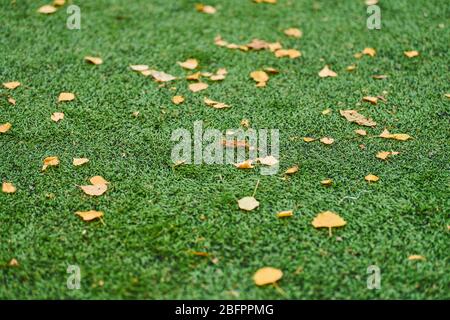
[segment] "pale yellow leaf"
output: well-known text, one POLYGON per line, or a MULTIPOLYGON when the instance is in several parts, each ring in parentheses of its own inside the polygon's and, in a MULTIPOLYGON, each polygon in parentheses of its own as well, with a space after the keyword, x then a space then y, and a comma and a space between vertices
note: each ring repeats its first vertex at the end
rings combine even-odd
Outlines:
POLYGON ((8 123, 1 124, 0 127, 0 133, 5 133, 10 130, 11 126, 12 127, 11 123, 7 122, 8 123))
POLYGON ((95 65, 99 65, 103 63, 103 60, 99 57, 87 56, 83 58, 86 59, 84 60, 95 65))
POLYGON ((46 170, 48 166, 57 166, 59 165, 59 161, 58 157, 54 156, 50 156, 52 157, 47 157, 43 160, 43 164, 42 171, 46 170))
POLYGON ((101 211, 89 210, 91 211, 77 211, 76 214, 81 217, 84 221, 91 221, 103 217, 104 213, 101 211))
POLYGON ((43 6, 42 6, 37 10, 39 14, 40 13, 45 14, 49 14, 53 13, 57 11, 57 8, 51 5, 45 5, 43 6))
POLYGON ((16 192, 16 187, 11 183, 7 182, 3 182, 2 185, 2 192, 7 193, 12 193, 16 192))
POLYGON ((21 84, 20 82, 14 81, 13 82, 9 82, 3 83, 3 86, 8 89, 12 89, 11 90, 16 88, 20 86, 21 84))
POLYGON ((83 191, 85 194, 93 196, 99 196, 106 192, 107 190, 107 185, 105 184, 95 184, 97 185, 92 185, 80 186, 80 187, 83 191))
POLYGON ((282 211, 277 213, 277 217, 279 218, 292 217, 293 215, 293 210, 290 210, 286 211, 282 211))
POLYGON ((64 113, 60 112, 56 112, 51 115, 51 119, 52 121, 57 122, 63 119, 64 117, 64 113))
POLYGON ((204 90, 208 88, 208 84, 200 82, 198 82, 189 85, 189 90, 193 92, 198 92, 204 90))
POLYGON ((84 164, 89 162, 89 159, 87 158, 73 158, 73 165, 76 166, 80 166, 84 164))
POLYGON ((90 184, 97 185, 105 185, 110 183, 102 177, 100 176, 94 176, 88 180, 92 183, 90 184))
POLYGON ((260 269, 254 274, 253 279, 256 285, 261 286, 275 283, 282 278, 283 274, 283 272, 279 269, 274 268, 270 267, 265 267, 260 269))
POLYGON ((250 211, 253 210, 259 206, 259 202, 253 197, 245 197, 239 200, 238 199, 238 204, 239 208, 246 211, 250 211))
POLYGON ((369 182, 377 182, 379 179, 379 177, 375 175, 371 174, 370 174, 366 176, 365 175, 365 180, 369 182))
POLYGON ((285 30, 284 31, 285 35, 296 38, 298 38, 302 37, 303 34, 301 30, 297 28, 289 28, 285 30))
POLYGON ((174 96, 172 99, 172 102, 177 105, 178 105, 184 102, 184 100, 185 100, 183 96, 177 95, 178 96, 174 96))
POLYGON ((323 78, 328 77, 337 77, 338 75, 338 74, 330 69, 329 69, 328 65, 324 65, 326 66, 319 72, 319 77, 323 78))
POLYGON ((197 68, 198 64, 198 61, 195 59, 187 59, 186 61, 182 62, 177 62, 181 67, 189 70, 193 70, 193 69, 197 68))
POLYGON ((58 102, 60 102, 71 101, 75 99, 75 95, 72 93, 67 92, 64 92, 60 93, 60 94, 58 98, 58 102))

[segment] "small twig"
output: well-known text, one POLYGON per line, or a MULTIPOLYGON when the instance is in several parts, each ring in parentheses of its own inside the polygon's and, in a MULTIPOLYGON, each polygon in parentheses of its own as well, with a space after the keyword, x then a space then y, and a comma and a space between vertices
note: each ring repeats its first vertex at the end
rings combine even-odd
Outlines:
POLYGON ((260 181, 258 178, 258 180, 255 187, 252 197, 255 197, 258 186, 259 186, 260 181))

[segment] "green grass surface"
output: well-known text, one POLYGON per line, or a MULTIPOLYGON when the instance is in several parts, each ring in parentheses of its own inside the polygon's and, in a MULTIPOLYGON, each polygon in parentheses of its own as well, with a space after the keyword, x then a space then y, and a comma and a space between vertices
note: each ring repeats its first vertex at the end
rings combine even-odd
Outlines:
POLYGON ((49 17, 35 13, 46 1, 3 1, 0 7, 0 82, 19 80, 23 85, 13 91, 0 88, 0 123, 12 122, 13 128, 0 136, 0 180, 13 182, 17 188, 16 194, 0 193, 0 298, 47 298, 232 299, 238 297, 242 299, 370 299, 375 298, 450 299, 449 250, 449 100, 443 96, 449 92, 449 6, 442 0, 382 1, 382 30, 368 31, 364 1, 309 1, 279 0, 277 5, 258 5, 245 0, 207 1, 219 10, 214 16, 195 12, 194 1, 139 0, 77 1, 82 13, 82 30, 67 30, 65 7, 49 17), (192 130, 194 120, 203 120, 205 128, 236 129, 243 118, 249 119, 252 127, 280 129, 280 174, 261 177, 259 170, 241 171, 229 165, 186 165, 172 169, 170 135, 177 127, 192 130), (129 70, 129 64, 146 64, 177 76, 188 74, 175 63, 191 57, 198 58, 203 72, 225 67, 230 73, 222 83, 211 83, 206 92, 190 93, 185 80, 173 82, 177 89, 160 88, 152 80, 129 70), (246 43, 255 38, 281 42, 285 47, 300 49, 304 55, 298 59, 277 59, 271 52, 244 52, 217 47, 212 39, 219 34, 229 42, 246 43), (377 128, 368 129, 369 137, 356 136, 353 131, 359 127, 339 116, 339 109, 356 109, 378 122, 377 128), (318 211, 334 210, 349 223, 343 228, 335 229, 331 238, 326 229, 314 229, 310 223, 318 211), (256 287, 251 279, 255 271, 262 266, 278 267, 285 273, 279 284, 284 294, 272 286, 256 287), (97 198, 85 196, 77 187, 96 174, 112 182, 106 194, 97 198), (266 88, 256 88, 248 73, 266 66, 278 68, 282 73, 271 78, 266 88), (238 210, 236 200, 252 194, 257 179, 261 179, 256 197, 261 203, 257 210, 247 213, 238 210), (66 289, 67 266, 80 265, 82 278, 80 291, 66 289), (382 277, 381 290, 366 289, 367 266, 379 265, 382 277), (104 222, 82 222, 73 212, 93 209, 105 211, 104 222), (409 133, 414 139, 404 142, 375 138, 385 127, 394 133, 409 133), (217 110, 204 106, 203 96, 231 104, 231 109, 217 110), (61 159, 60 165, 41 173, 42 159, 55 155, 61 159), (374 106, 361 102, 361 96, 385 94, 387 101, 374 106), (366 47, 377 48, 377 57, 357 60, 352 55, 366 47), (336 78, 321 79, 316 74, 327 63, 340 75, 336 78), (304 136, 335 138, 333 146, 301 141, 304 136), (57 95, 63 91, 75 92, 77 99, 71 103, 57 104, 57 95), (286 37, 282 30, 298 26, 305 34, 300 40, 286 37), (375 154, 382 150, 402 152, 386 162, 375 158, 375 154), (95 67, 82 61, 85 55, 101 56, 105 63, 95 67), (284 181, 282 172, 293 164, 300 164, 300 172, 284 181), (296 207, 295 217, 281 220, 274 213, 296 207), (72 157, 87 157, 92 161, 81 167, 72 166, 72 157), (209 252, 219 263, 190 254, 190 250, 209 252), (50 120, 51 112, 64 111, 66 118, 57 124, 50 120), (421 56, 410 60, 402 55, 405 50, 420 50, 421 56), (368 184, 363 177, 371 172, 381 177, 378 183, 368 184), (179 107, 169 101, 177 93, 187 98, 179 107), (323 178, 334 178, 335 184, 327 189, 319 184, 323 178), (426 261, 407 261, 410 254, 426 255, 426 261), (370 78, 374 74, 389 74, 389 78, 381 81, 370 78), (359 68, 351 74, 344 69, 355 62, 359 68), (17 99, 17 106, 7 104, 7 94, 17 99), (19 261, 20 267, 7 266, 12 257, 19 261), (320 114, 326 107, 334 110, 328 117, 320 114))

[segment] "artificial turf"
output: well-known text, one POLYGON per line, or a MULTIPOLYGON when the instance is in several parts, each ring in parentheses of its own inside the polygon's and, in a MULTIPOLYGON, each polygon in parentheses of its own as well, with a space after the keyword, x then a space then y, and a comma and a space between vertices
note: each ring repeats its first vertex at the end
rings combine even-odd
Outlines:
POLYGON ((207 1, 219 10, 212 16, 195 11, 195 1, 138 0, 76 1, 81 9, 81 30, 67 30, 65 7, 52 15, 42 15, 35 12, 45 1, 3 1, 0 6, 0 82, 19 80, 23 85, 13 91, 0 88, 0 123, 12 122, 11 131, 0 135, 0 180, 13 182, 17 188, 16 194, 0 193, 0 299, 58 298, 220 299, 369 299, 373 298, 450 299, 449 250, 449 100, 443 95, 449 92, 448 52, 450 6, 443 0, 381 1, 382 30, 367 30, 365 1, 279 0, 276 5, 256 4, 249 0, 207 1), (263 177, 258 170, 239 170, 230 165, 184 165, 173 168, 170 156, 174 143, 169 139, 173 130, 180 128, 192 129, 194 120, 204 120, 204 128, 233 129, 246 117, 254 129, 269 128, 280 129, 280 173, 263 177), (154 81, 130 70, 129 64, 146 64, 179 77, 188 74, 175 63, 192 57, 199 60, 203 72, 225 67, 230 72, 222 83, 211 83, 206 92, 192 93, 183 79, 161 88, 154 81), (277 59, 269 51, 247 52, 217 47, 213 38, 219 34, 228 42, 247 43, 254 38, 281 42, 285 47, 301 49, 303 56, 297 59, 277 59), (352 132, 359 127, 339 116, 339 109, 356 109, 378 122, 365 138, 352 132), (329 237, 327 230, 314 228, 310 223, 318 212, 333 210, 348 222, 329 237), (278 286, 256 287, 251 276, 264 265, 279 268, 285 273, 278 286), (85 195, 77 187, 96 174, 112 182, 106 194, 96 199, 85 195), (248 73, 269 66, 282 72, 271 77, 266 88, 257 88, 248 73), (251 195, 258 179, 260 183, 256 195, 261 207, 249 213, 238 210, 237 199, 251 195), (66 285, 68 264, 81 267, 81 290, 69 290, 66 285), (381 290, 367 290, 367 267, 375 264, 381 269, 381 290), (105 211, 104 222, 83 222, 74 212, 93 209, 105 211), (392 133, 408 133, 414 139, 404 142, 376 138, 386 126, 392 133), (218 110, 204 106, 204 95, 232 106, 228 109, 218 110), (303 142, 303 136, 335 138, 333 146, 303 142), (360 101, 364 95, 384 95, 388 101, 374 106, 360 101), (42 160, 48 156, 59 156, 60 165, 41 172, 42 160), (326 63, 340 75, 335 78, 320 79, 317 73, 326 63), (287 38, 282 31, 290 27, 300 27, 305 35, 300 39, 287 38), (366 47, 376 48, 378 55, 357 60, 352 56, 366 47), (63 91, 76 93, 76 101, 57 104, 57 95, 63 91), (85 55, 101 56, 105 62, 97 67, 83 62, 85 55), (381 150, 401 152, 384 162, 374 156, 381 150), (298 173, 284 180, 282 172, 296 163, 301 167, 298 173), (274 213, 295 208, 293 218, 277 219, 274 213), (66 118, 57 124, 49 119, 54 111, 64 111, 66 118), (73 167, 72 157, 89 157, 88 165, 73 167), (187 101, 177 107, 170 100, 174 94, 184 95, 187 101), (380 177, 380 182, 368 184, 363 178, 370 172, 380 177), (421 56, 411 59, 404 57, 404 50, 418 50, 421 56), (319 185, 323 178, 332 178, 335 184, 327 188, 319 185), (426 261, 408 261, 411 254, 425 255, 426 261), (385 80, 372 80, 373 74, 388 74, 385 80), (210 257, 194 256, 191 251, 209 252, 210 257), (19 267, 7 266, 12 257, 18 260, 19 267), (7 103, 8 94, 17 100, 15 107, 7 103), (347 73, 346 66, 357 63, 357 70, 347 73), (334 111, 326 117, 320 112, 328 107, 334 111))

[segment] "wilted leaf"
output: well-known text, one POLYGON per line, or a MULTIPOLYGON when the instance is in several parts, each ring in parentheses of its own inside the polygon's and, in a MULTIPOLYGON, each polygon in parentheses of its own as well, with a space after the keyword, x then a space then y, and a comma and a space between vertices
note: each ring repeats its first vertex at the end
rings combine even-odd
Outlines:
POLYGON ((255 159, 261 164, 269 166, 272 166, 278 163, 279 161, 274 156, 270 155, 262 158, 260 158, 255 159))
POLYGON ((86 59, 84 60, 95 65, 99 65, 103 63, 103 60, 99 57, 86 56, 84 59, 86 59))
POLYGON ((331 229, 335 227, 339 227, 344 226, 346 225, 346 221, 340 217, 340 216, 333 212, 329 211, 325 211, 325 212, 320 213, 313 219, 312 224, 315 228, 320 228, 325 227, 329 229, 329 235, 331 236, 332 234, 331 229))
POLYGON ((293 215, 293 211, 291 210, 287 210, 289 211, 282 211, 277 213, 277 217, 279 218, 292 217, 293 215))
POLYGON ((325 186, 329 186, 332 185, 333 181, 332 179, 324 179, 326 180, 322 180, 321 183, 321 184, 325 186))
POLYGON ((247 160, 243 161, 244 162, 234 164, 236 168, 241 169, 251 169, 255 167, 252 165, 253 161, 251 160, 247 160))
POLYGON ((107 188, 107 185, 105 184, 95 184, 97 185, 92 185, 80 186, 80 187, 83 191, 85 194, 93 196, 99 196, 106 192, 107 188))
POLYGON ((48 166, 57 166, 59 165, 59 161, 58 157, 54 156, 50 156, 52 157, 48 157, 43 160, 43 164, 42 171, 44 171, 46 170, 48 166))
POLYGON ((356 129, 358 130, 353 131, 359 135, 364 136, 368 135, 367 134, 366 130, 360 129, 356 129))
POLYGON ((283 272, 279 269, 274 268, 270 267, 265 267, 260 269, 254 274, 253 279, 256 285, 261 286, 274 283, 281 279, 283 275, 283 272))
POLYGON ((359 125, 365 126, 372 127, 376 126, 376 122, 369 118, 366 118, 355 110, 340 110, 340 114, 344 117, 350 122, 354 122, 358 124, 359 125))
POLYGON ((401 141, 405 141, 411 138, 408 134, 390 134, 388 130, 386 128, 380 135, 379 137, 387 139, 392 139, 401 141))
POLYGON ((189 85, 189 90, 191 90, 193 92, 198 92, 204 90, 208 88, 208 84, 200 82, 198 82, 189 85))
POLYGON ((0 133, 5 133, 10 130, 11 126, 12 127, 11 123, 7 122, 8 123, 5 123, 1 125, 0 126, 0 133))
POLYGON ((149 69, 149 66, 147 65, 130 65, 130 68, 134 71, 140 72, 145 71, 149 69))
POLYGON ((176 77, 161 71, 158 71, 152 70, 150 74, 154 79, 155 81, 160 82, 168 82, 176 79, 176 77))
POLYGON ((39 14, 40 13, 45 14, 50 14, 56 12, 57 10, 57 8, 51 5, 45 5, 41 7, 37 10, 39 14))
POLYGON ((96 185, 105 185, 110 183, 102 177, 100 176, 95 176, 91 178, 90 179, 91 184, 96 185))
POLYGON ((295 49, 280 49, 275 51, 275 55, 277 58, 288 57, 292 59, 297 58, 301 56, 301 52, 295 49))
POLYGON ((408 260, 413 261, 419 260, 424 261, 427 259, 424 256, 420 255, 410 255, 408 258, 408 260))
POLYGON ((10 260, 8 264, 10 267, 17 267, 19 266, 19 262, 14 258, 10 260))
POLYGON ((355 70, 357 67, 355 64, 353 64, 348 66, 347 65, 346 70, 350 72, 355 70))
POLYGON ((269 79, 269 77, 267 73, 263 71, 254 71, 250 73, 250 75, 253 80, 257 82, 257 85, 258 87, 265 86, 266 83, 269 79))
POLYGON ((3 86, 8 89, 12 89, 11 90, 16 88, 20 86, 21 84, 20 82, 14 81, 13 82, 9 82, 3 83, 3 86))
POLYGON ((303 34, 301 30, 297 28, 289 28, 285 30, 284 29, 284 33, 288 36, 296 38, 298 38, 302 37, 303 34))
POLYGON ((290 175, 295 173, 298 172, 299 168, 296 164, 295 166, 292 167, 287 169, 285 172, 285 174, 286 174, 290 175))
POLYGON ((310 137, 305 137, 304 136, 303 141, 308 143, 311 142, 315 141, 317 139, 310 137))
POLYGON ((89 160, 88 158, 73 158, 73 165, 76 166, 80 166, 90 161, 89 160))
POLYGON ((217 109, 229 108, 230 106, 224 103, 215 101, 210 99, 206 97, 204 99, 205 104, 214 108, 217 109))
POLYGON ((208 14, 212 14, 216 13, 217 10, 213 7, 209 5, 197 4, 195 6, 197 11, 208 14))
POLYGON ((193 70, 193 69, 197 68, 198 64, 198 61, 195 59, 187 59, 186 61, 182 62, 177 62, 181 67, 189 70, 193 70))
POLYGON ((324 115, 327 115, 332 113, 332 109, 328 108, 326 109, 321 112, 323 116, 324 115))
POLYGON ((256 3, 261 3, 276 4, 277 2, 277 0, 252 0, 256 3))
POLYGON ((376 79, 380 80, 385 79, 389 76, 385 75, 373 75, 372 78, 375 79, 376 79))
POLYGON ((329 69, 328 65, 324 65, 326 66, 319 72, 319 77, 323 78, 328 77, 337 77, 338 75, 338 74, 330 69, 329 69))
POLYGON ((11 183, 7 182, 3 182, 2 185, 2 192, 7 193, 12 193, 16 192, 16 187, 11 183))
POLYGON ((245 197, 239 200, 238 199, 238 204, 239 208, 246 211, 250 211, 253 210, 259 206, 259 202, 253 197, 245 197))
POLYGON ((177 105, 178 105, 184 102, 184 100, 185 100, 183 96, 177 95, 178 96, 174 96, 172 99, 172 102, 177 105))
POLYGON ((417 51, 405 51, 404 53, 406 57, 411 58, 419 56, 419 52, 417 51))
POLYGON ((390 156, 392 155, 396 155, 400 153, 398 152, 394 152, 382 151, 377 153, 376 157, 380 159, 385 160, 390 156))
POLYGON ((249 48, 253 50, 261 50, 266 49, 269 47, 269 43, 263 40, 257 39, 253 39, 250 43, 246 45, 249 48))
POLYGON ((370 174, 366 176, 365 175, 365 180, 369 182, 377 182, 379 179, 379 177, 375 175, 371 174, 370 174))
POLYGON ((369 103, 376 105, 378 100, 378 97, 366 96, 364 98, 363 96, 363 101, 367 102, 371 102, 369 103))
POLYGON ((54 6, 62 6, 64 5, 66 1, 64 0, 54 0, 53 3, 54 6))
POLYGON ((56 112, 51 115, 51 119, 52 121, 57 122, 63 119, 64 117, 64 113, 60 112, 56 112))
POLYGON ((105 214, 101 211, 89 210, 91 211, 77 211, 76 214, 81 217, 84 221, 90 221, 101 218, 101 217, 105 214))
POLYGON ((14 98, 10 97, 7 98, 9 99, 7 99, 10 104, 12 105, 16 105, 16 100, 14 98))
POLYGON ((320 142, 324 143, 322 144, 330 145, 334 143, 334 139, 330 137, 324 137, 320 139, 320 142))
POLYGON ((361 52, 365 55, 368 55, 372 57, 374 57, 376 54, 376 50, 373 48, 366 48, 361 52))
POLYGON ((71 101, 75 99, 75 95, 73 93, 65 92, 61 92, 58 98, 58 102, 62 102, 71 101))

